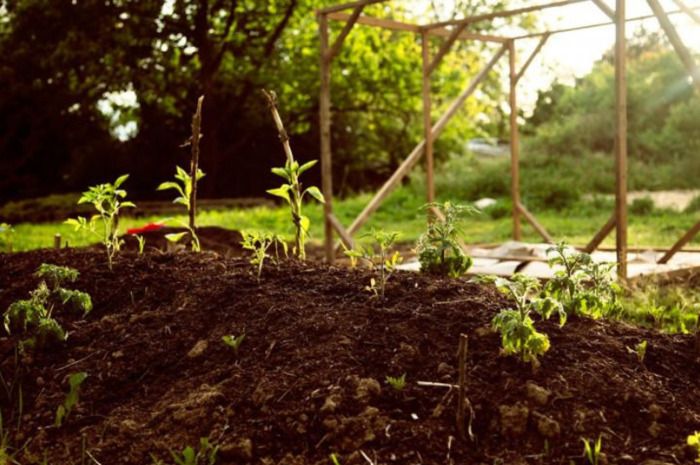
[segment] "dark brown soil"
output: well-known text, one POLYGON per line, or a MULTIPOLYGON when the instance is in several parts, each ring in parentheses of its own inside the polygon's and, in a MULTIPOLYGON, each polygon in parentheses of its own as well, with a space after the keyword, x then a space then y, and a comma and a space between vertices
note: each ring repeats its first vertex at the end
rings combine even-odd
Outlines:
MULTIPOLYGON (((671 336, 618 323, 573 318, 563 329, 551 322, 537 323, 551 338, 552 346, 536 371, 512 358, 499 356, 499 336, 488 330, 491 317, 507 303, 492 289, 468 282, 404 273, 393 276, 384 302, 372 298, 363 289, 370 277, 367 272, 292 263, 267 267, 259 284, 245 260, 224 258, 212 253, 122 255, 108 272, 102 252, 91 250, 44 251, 0 256, 0 309, 23 297, 38 283, 31 273, 43 262, 72 266, 82 273, 75 287, 92 294, 96 308, 82 321, 59 312, 55 315, 71 333, 65 344, 20 360, 24 413, 19 422, 17 404, 0 391, 4 425, 15 445, 32 438, 19 457, 21 463, 40 463, 45 453, 50 464, 95 463, 87 453, 104 465, 153 463, 150 453, 171 464, 169 450, 179 450, 206 437, 219 446, 219 464, 330 465, 329 454, 337 452, 341 465, 369 463, 362 455, 377 464, 583 464, 581 438, 602 438, 607 464, 642 464, 646 460, 690 464, 694 458, 684 445, 687 435, 700 428, 700 365, 693 352, 693 336, 671 336), (455 439, 455 395, 446 397, 447 388, 418 386, 417 381, 456 383, 456 352, 459 333, 469 334, 468 396, 474 408, 473 440, 455 439), (53 428, 55 411, 67 391, 67 374, 87 371, 78 406, 61 428, 53 428), (238 355, 220 341, 223 334, 247 334, 238 355), (386 384, 384 377, 406 374, 407 388, 399 393, 386 384), (628 349, 644 339, 649 342, 644 365, 628 349)), ((15 369, 12 337, 0 339, 3 378, 10 381, 15 369)))

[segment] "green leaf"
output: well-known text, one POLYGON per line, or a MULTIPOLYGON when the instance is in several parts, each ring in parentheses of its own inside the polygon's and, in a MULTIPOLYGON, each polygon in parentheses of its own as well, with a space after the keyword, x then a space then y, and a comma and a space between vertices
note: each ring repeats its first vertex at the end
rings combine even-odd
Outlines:
POLYGON ((179 242, 187 233, 188 232, 179 232, 181 233, 176 233, 166 234, 165 237, 168 241, 175 243, 179 242))
POLYGON ((326 203, 323 195, 320 191, 316 186, 311 186, 304 191, 304 194, 308 193, 310 195, 315 198, 318 202, 322 203, 326 203))
POLYGON ((129 177, 129 174, 127 174, 120 176, 114 183, 114 188, 116 189, 120 187, 129 177))
POLYGON ((285 180, 289 180, 289 176, 287 172, 284 168, 275 167, 271 169, 272 173, 285 179, 285 180))
POLYGON ((133 202, 129 201, 125 201, 120 204, 120 207, 125 208, 131 207, 132 208, 136 208, 136 206, 133 202))
POLYGON ((268 193, 274 196, 280 197, 291 203, 291 200, 289 196, 289 190, 292 188, 288 185, 284 184, 278 188, 274 189, 267 190, 267 194, 268 193))
POLYGON ((299 169, 298 175, 300 175, 309 169, 314 166, 318 163, 318 160, 312 160, 302 165, 299 169))
POLYGON ((170 189, 175 189, 180 190, 180 186, 176 183, 172 181, 169 181, 161 183, 156 190, 159 191, 170 189))

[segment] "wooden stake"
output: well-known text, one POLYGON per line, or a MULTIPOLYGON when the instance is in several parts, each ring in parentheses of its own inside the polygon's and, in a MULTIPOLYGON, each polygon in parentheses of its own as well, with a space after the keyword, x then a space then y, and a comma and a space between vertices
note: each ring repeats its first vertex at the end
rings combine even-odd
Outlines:
POLYGON ((328 54, 329 44, 328 16, 322 14, 318 17, 320 38, 320 86, 319 109, 321 157, 322 185, 322 192, 325 198, 324 211, 324 243, 326 262, 332 264, 335 258, 332 220, 329 218, 333 211, 332 206, 332 163, 331 140, 331 61, 328 54))
POLYGON ((61 235, 60 233, 56 233, 54 236, 54 249, 60 249, 61 247, 61 235))
POLYGON ((610 218, 597 234, 593 238, 585 247, 583 250, 586 253, 591 253, 596 250, 603 241, 612 231, 615 227, 617 218, 615 213, 610 218))
POLYGON ((466 361, 468 346, 468 336, 465 334, 460 334, 458 354, 458 371, 459 375, 458 382, 459 389, 456 419, 458 433, 461 439, 466 439, 465 423, 466 403, 466 361))
MULTIPOLYGON (((431 77, 430 44, 430 40, 427 33, 422 33, 422 52, 423 74, 422 86, 423 98, 423 115, 425 146, 426 164, 426 178, 427 202, 432 203, 435 199, 434 176, 434 159, 431 109, 432 111, 431 90, 431 77)), ((428 210, 428 219, 430 222, 432 215, 428 210)))
POLYGON ((513 208, 512 213, 513 228, 512 233, 513 239, 517 241, 521 240, 522 235, 521 231, 520 210, 518 207, 520 203, 519 155, 519 135, 517 119, 518 110, 517 101, 517 79, 516 60, 515 41, 508 42, 509 58, 510 80, 509 102, 510 110, 510 140, 511 162, 511 192, 513 208))
POLYGON ((626 45, 626 0, 617 0, 616 17, 615 71, 615 90, 616 96, 615 107, 616 123, 615 152, 616 192, 616 245, 618 278, 624 281, 627 277, 627 254, 628 250, 627 223, 628 218, 627 211, 627 94, 626 45))
POLYGON ((192 231, 196 231, 196 217, 197 181, 197 176, 199 160, 201 131, 202 111, 202 107, 204 96, 202 95, 198 99, 195 113, 192 120, 191 159, 190 174, 192 185, 192 189, 189 206, 189 226, 192 231))

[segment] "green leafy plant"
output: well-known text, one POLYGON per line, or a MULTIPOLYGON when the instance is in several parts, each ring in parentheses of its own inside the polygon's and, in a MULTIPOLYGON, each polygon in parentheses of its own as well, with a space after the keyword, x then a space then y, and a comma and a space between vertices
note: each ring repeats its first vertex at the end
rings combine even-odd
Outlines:
POLYGON ((627 350, 635 354, 640 364, 643 364, 647 350, 648 342, 647 340, 643 340, 634 346, 634 349, 627 348, 629 349, 627 350))
POLYGON ((13 251, 13 239, 15 232, 14 228, 10 224, 6 223, 0 223, 0 251, 11 252, 13 251))
POLYGON ((279 248, 281 248, 286 256, 288 250, 287 245, 277 234, 254 232, 245 232, 241 244, 244 249, 252 251, 253 253, 249 261, 256 269, 256 276, 259 283, 266 258, 270 258, 267 251, 274 246, 275 252, 274 259, 279 264, 279 248))
POLYGON ((63 423, 68 417, 79 400, 79 392, 82 384, 88 376, 86 372, 78 372, 70 375, 68 379, 69 383, 69 391, 66 395, 63 404, 58 406, 55 418, 55 427, 61 427, 63 423))
POLYGON ((146 241, 145 237, 144 237, 140 235, 135 235, 136 241, 137 239, 138 249, 138 254, 141 255, 144 253, 145 245, 146 241))
POLYGON ((399 391, 403 391, 406 386, 406 373, 405 373, 398 377, 386 376, 386 381, 394 390, 399 391))
MULTIPOLYGON (((191 176, 187 171, 176 165, 175 181, 169 181, 161 183, 156 190, 160 191, 167 190, 176 190, 177 196, 172 202, 184 206, 189 213, 193 204, 192 197, 194 194, 194 184, 191 176)), ((201 246, 200 241, 196 232, 196 227, 191 227, 189 223, 180 221, 177 223, 185 228, 187 232, 168 234, 165 236, 167 240, 176 243, 183 239, 188 233, 190 237, 190 246, 192 251, 197 252, 201 251, 201 246)), ((201 169, 197 169, 196 183, 205 176, 201 169)))
POLYGON ((589 254, 581 253, 570 249, 565 243, 561 243, 547 251, 550 256, 549 266, 562 266, 548 282, 545 289, 546 294, 561 302, 567 314, 593 317, 612 316, 619 314, 621 310, 621 305, 619 301, 620 287, 614 280, 613 272, 614 264, 594 262, 589 254))
POLYGON ((688 436, 687 438, 687 442, 688 446, 695 448, 697 453, 698 457, 695 461, 696 463, 700 463, 700 432, 694 432, 694 434, 688 436))
POLYGON ((492 320, 492 326, 501 333, 503 352, 507 355, 516 355, 524 362, 531 362, 535 367, 538 363, 538 357, 546 352, 549 348, 550 344, 548 336, 537 331, 531 317, 531 313, 536 313, 546 320, 556 313, 559 317, 561 326, 566 323, 566 315, 561 304, 551 297, 539 297, 541 288, 539 282, 535 278, 516 273, 511 279, 495 278, 494 283, 499 291, 512 300, 514 307, 501 310, 492 320))
POLYGON ((272 173, 283 178, 286 182, 278 188, 267 190, 269 194, 284 199, 289 205, 293 224, 295 229, 295 239, 293 252, 301 261, 306 259, 305 244, 309 233, 310 219, 302 213, 304 198, 309 195, 321 203, 325 203, 325 198, 317 186, 310 186, 303 189, 298 177, 316 164, 318 160, 313 160, 301 165, 294 159, 289 140, 277 108, 277 99, 274 92, 263 91, 268 101, 268 104, 284 147, 286 158, 285 166, 272 168, 272 173))
POLYGON ((199 447, 196 451, 191 445, 184 448, 181 453, 170 452, 173 459, 176 465, 215 465, 217 461, 217 457, 219 446, 213 445, 208 438, 202 438, 201 437, 199 447))
POLYGON ((237 356, 240 347, 246 336, 243 332, 240 336, 230 335, 226 335, 222 337, 222 342, 232 349, 237 356))
POLYGON ((67 334, 57 321, 51 316, 56 305, 69 305, 74 310, 79 311, 86 315, 92 310, 92 302, 89 294, 80 291, 67 289, 62 286, 64 282, 74 282, 80 274, 74 269, 47 264, 42 264, 36 272, 36 276, 43 279, 35 290, 31 291, 29 299, 20 300, 12 303, 4 313, 4 326, 8 334, 18 331, 31 334, 29 337, 20 343, 20 348, 33 347, 44 347, 54 342, 61 342, 66 340, 67 334))
POLYGON ((367 290, 373 292, 376 298, 384 298, 385 294, 386 285, 391 276, 395 272, 397 265, 403 260, 398 251, 390 254, 390 249, 395 243, 399 235, 397 232, 387 232, 380 230, 374 229, 363 237, 372 237, 375 246, 366 246, 357 245, 355 249, 345 251, 345 254, 352 260, 362 259, 369 263, 370 267, 379 273, 378 279, 371 278, 369 286, 366 287, 367 290))
POLYGON ((76 231, 87 231, 98 236, 105 247, 107 255, 109 269, 112 270, 113 258, 119 251, 123 242, 119 235, 118 219, 122 208, 136 207, 134 203, 124 200, 128 192, 119 187, 128 179, 129 174, 118 177, 113 184, 106 183, 90 187, 79 199, 78 204, 92 204, 98 213, 89 218, 81 217, 68 219, 64 223, 73 226, 76 231), (96 231, 96 224, 99 220, 103 223, 101 232, 96 231))
POLYGON ((594 443, 585 438, 581 438, 584 444, 584 449, 583 454, 586 459, 590 465, 599 465, 600 461, 602 446, 602 436, 599 435, 597 439, 594 443))
POLYGON ((457 205, 448 201, 442 204, 438 203, 432 203, 427 206, 437 212, 436 218, 429 222, 427 231, 419 238, 417 245, 417 252, 421 267, 421 271, 455 277, 463 275, 471 266, 473 262, 471 258, 465 254, 458 241, 461 231, 459 227, 460 215, 465 212, 471 212, 476 211, 471 207, 457 205))

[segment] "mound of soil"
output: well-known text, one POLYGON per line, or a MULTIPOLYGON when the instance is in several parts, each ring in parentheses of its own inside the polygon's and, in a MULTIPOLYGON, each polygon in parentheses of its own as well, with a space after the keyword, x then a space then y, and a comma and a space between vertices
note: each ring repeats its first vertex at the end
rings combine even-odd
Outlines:
MULTIPOLYGON (((239 231, 219 227, 208 226, 197 228, 197 235, 200 241, 200 245, 203 250, 216 252, 225 257, 237 257, 243 255, 243 250, 240 244, 243 238, 239 231)), ((183 238, 177 247, 165 238, 166 234, 187 233, 185 228, 164 227, 157 230, 147 231, 138 233, 145 239, 144 251, 173 251, 174 248, 184 249, 189 248, 189 236, 183 238)), ((125 242, 125 249, 136 252, 138 249, 138 241, 134 234, 126 234, 122 236, 125 242)))
POLYGON ((122 255, 108 272, 102 253, 94 250, 47 250, 0 256, 0 309, 25 296, 38 283, 31 273, 43 262, 76 267, 82 274, 74 287, 91 293, 96 307, 84 320, 57 311, 56 316, 71 334, 66 344, 14 359, 15 336, 0 338, 1 370, 7 387, 19 365, 23 398, 22 416, 2 390, 2 415, 14 445, 29 442, 17 458, 22 463, 52 463, 151 464, 153 455, 171 464, 169 451, 197 445, 203 436, 219 446, 218 464, 330 465, 329 454, 336 453, 341 464, 583 464, 581 438, 601 438, 606 464, 693 463, 693 454, 685 445, 687 435, 700 428, 700 365, 694 356, 692 336, 665 335, 612 322, 572 318, 563 329, 552 322, 536 322, 551 338, 552 347, 536 371, 510 357, 499 356, 500 338, 488 328, 491 319, 507 302, 493 289, 461 280, 441 279, 409 272, 393 275, 383 302, 363 290, 371 277, 367 272, 296 263, 267 267, 259 284, 245 260, 223 258, 213 253, 122 255), (472 438, 456 439, 454 391, 444 387, 457 381, 456 352, 460 332, 468 334, 467 393, 473 409, 472 438), (55 412, 67 393, 67 375, 80 371, 88 372, 77 406, 61 428, 53 427, 55 412), (237 354, 221 341, 222 335, 246 335, 237 354), (402 391, 393 390, 384 378, 406 373, 407 387, 402 391), (644 339, 649 343, 643 365, 628 349, 644 339), (420 386, 418 380, 445 384, 420 386))

